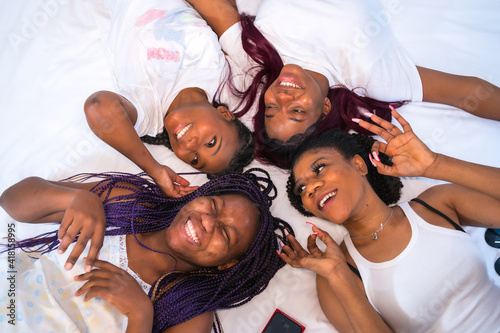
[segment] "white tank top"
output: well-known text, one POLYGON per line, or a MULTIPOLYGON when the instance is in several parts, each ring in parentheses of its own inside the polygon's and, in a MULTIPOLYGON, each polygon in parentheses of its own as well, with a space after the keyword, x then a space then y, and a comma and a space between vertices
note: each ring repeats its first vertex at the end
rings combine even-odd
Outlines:
POLYGON ((408 203, 399 204, 411 224, 412 237, 406 248, 394 259, 380 263, 374 263, 367 260, 357 251, 348 234, 344 239, 348 251, 358 268, 369 300, 387 323, 397 332, 460 332, 489 333, 500 332, 500 290, 488 276, 484 260, 479 250, 468 235, 464 232, 431 225, 415 213, 408 203))

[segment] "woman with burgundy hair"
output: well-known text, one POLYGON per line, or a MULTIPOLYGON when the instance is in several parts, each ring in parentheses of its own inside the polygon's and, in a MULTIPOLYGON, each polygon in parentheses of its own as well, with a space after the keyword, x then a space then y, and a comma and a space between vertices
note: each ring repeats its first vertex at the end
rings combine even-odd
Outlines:
POLYGON ((378 1, 335 1, 263 0, 255 18, 239 13, 232 0, 188 0, 219 36, 222 48, 238 67, 249 75, 250 84, 240 89, 230 82, 231 89, 241 100, 237 115, 242 116, 252 109, 255 103, 257 109, 253 119, 257 157, 263 162, 273 164, 283 168, 289 167, 290 159, 297 146, 307 137, 318 134, 328 129, 337 128, 368 133, 363 129, 349 120, 354 117, 362 117, 366 109, 387 120, 392 119, 387 101, 395 108, 409 101, 425 101, 451 105, 481 117, 499 120, 500 116, 496 106, 500 103, 500 88, 479 78, 454 75, 416 66, 394 37, 390 25, 390 12, 378 1), (485 97, 476 104, 470 101, 480 93, 485 97))
MULTIPOLYGON (((54 182, 35 177, 27 178, 7 189, 0 198, 0 204, 15 220, 32 223, 60 221, 60 229, 18 242, 9 241, 9 246, 2 251, 11 253, 15 248, 44 254, 38 260, 22 259, 21 254, 16 253, 17 287, 17 328, 40 331, 101 331, 110 325, 119 330, 152 332, 210 332, 213 325, 216 331, 220 331, 220 324, 213 314, 215 310, 242 305, 264 290, 272 277, 285 264, 275 253, 280 250, 278 238, 287 243, 285 235, 293 232, 288 224, 272 216, 269 210, 272 201, 276 195, 276 189, 266 172, 259 169, 252 169, 240 174, 228 174, 212 180, 181 198, 166 198, 158 186, 143 174, 137 175, 118 173, 77 175, 66 181, 54 182), (83 252, 85 265, 76 260, 83 252), (74 297, 86 294, 83 300, 74 297), (98 182, 83 182, 96 178, 98 182), (111 311, 110 303, 118 311, 111 311)), ((6 313, 1 313, 0 322, 7 322, 6 313)), ((7 307, 8 298, 4 297, 0 304, 7 307)))

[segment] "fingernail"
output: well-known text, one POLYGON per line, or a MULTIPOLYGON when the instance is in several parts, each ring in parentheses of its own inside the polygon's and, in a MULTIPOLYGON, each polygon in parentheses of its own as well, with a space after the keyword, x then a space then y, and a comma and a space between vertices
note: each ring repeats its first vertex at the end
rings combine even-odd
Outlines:
POLYGON ((280 251, 276 250, 277 255, 280 256, 280 251))
POLYGON ((278 241, 280 246, 283 248, 285 244, 280 240, 278 241))
POLYGON ((317 236, 318 234, 318 232, 314 232, 311 234, 317 236))
POLYGON ((307 224, 313 227, 316 227, 315 224, 314 224, 311 222, 304 222, 307 224))
POLYGON ((372 154, 375 159, 377 162, 381 162, 379 157, 376 151, 373 151, 372 154))
POLYGON ((73 266, 73 264, 71 263, 67 263, 64 265, 64 269, 67 270, 71 270, 73 266))
POLYGON ((65 252, 61 249, 59 249, 57 250, 58 254, 62 254, 65 252))
POLYGON ((369 155, 369 159, 372 165, 376 168, 377 166, 372 157, 370 153, 369 155))
POLYGON ((289 233, 287 229, 285 227, 284 231, 284 235, 287 236, 289 235, 289 233))
POLYGON ((391 105, 389 105, 389 108, 393 111, 395 111, 395 108, 391 105))
POLYGON ((366 111, 360 111, 361 114, 367 118, 371 118, 372 115, 373 117, 373 113, 366 111))
POLYGON ((352 118, 351 120, 356 123, 359 123, 361 120, 362 119, 356 118, 352 118))
POLYGON ((90 265, 85 265, 85 270, 86 272, 90 272, 92 270, 92 266, 90 265))

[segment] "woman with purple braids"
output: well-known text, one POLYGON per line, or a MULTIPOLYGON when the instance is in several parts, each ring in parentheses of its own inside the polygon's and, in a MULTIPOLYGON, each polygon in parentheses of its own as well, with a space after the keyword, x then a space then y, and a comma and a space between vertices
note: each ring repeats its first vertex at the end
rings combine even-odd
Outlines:
POLYGON ((242 116, 256 106, 257 110, 253 117, 256 156, 263 162, 288 169, 294 150, 306 137, 313 136, 332 128, 351 129, 368 134, 366 130, 349 120, 354 117, 362 118, 366 109, 387 120, 392 119, 387 101, 397 108, 407 101, 425 101, 455 106, 480 117, 499 120, 500 88, 479 78, 448 74, 416 65, 393 35, 390 23, 390 14, 379 1, 262 0, 255 18, 240 14, 231 0, 188 0, 219 36, 222 48, 239 69, 249 75, 249 86, 237 89, 230 81, 230 87, 241 100, 237 116, 242 116), (469 102, 479 93, 486 97, 477 104, 469 102), (367 35, 366 30, 372 27, 372 31, 367 35))
MULTIPOLYGON (((27 258, 27 263, 16 253, 17 283, 17 329, 25 328, 29 331, 101 331, 105 330, 135 332, 210 332, 211 328, 220 329, 220 321, 213 322, 215 310, 242 305, 264 290, 269 281, 284 264, 276 253, 280 248, 278 238, 286 242, 285 235, 292 231, 288 224, 272 216, 269 209, 277 191, 265 170, 253 169, 241 174, 229 174, 210 181, 188 195, 178 198, 165 197, 157 185, 143 174, 137 175, 118 173, 94 174, 81 174, 61 182, 54 182, 35 177, 27 178, 7 189, 0 198, 0 204, 10 216, 19 221, 31 223, 61 221, 60 229, 15 243, 15 247, 44 254, 37 260, 27 258), (81 254, 85 255, 85 266, 77 259, 81 254), (98 182, 84 182, 96 178, 98 182), (77 297, 85 294, 83 301, 77 297)), ((7 313, 0 313, 0 322, 6 323, 10 318, 7 313)), ((0 303, 8 302, 4 296, 0 303)), ((1 304, 4 309, 9 304, 1 304)))

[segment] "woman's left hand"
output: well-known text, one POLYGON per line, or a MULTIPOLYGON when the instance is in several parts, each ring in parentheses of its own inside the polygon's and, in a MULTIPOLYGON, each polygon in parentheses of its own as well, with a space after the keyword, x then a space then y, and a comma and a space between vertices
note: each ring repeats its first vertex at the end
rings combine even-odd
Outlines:
POLYGON ((346 265, 346 259, 340 248, 330 235, 326 232, 314 226, 313 227, 314 233, 308 237, 307 244, 308 251, 306 251, 292 235, 287 235, 289 242, 290 240, 291 247, 286 245, 283 248, 283 252, 279 255, 285 262, 295 268, 306 268, 328 279, 339 267, 339 265, 344 266, 346 265), (317 237, 327 246, 325 252, 320 250, 316 243, 317 237))
POLYGON ((148 296, 134 278, 124 270, 117 267, 108 262, 100 260, 96 260, 93 266, 97 268, 89 272, 74 277, 75 281, 86 281, 84 285, 74 293, 76 297, 85 294, 84 299, 85 302, 95 297, 98 297, 105 300, 119 311, 120 313, 129 318, 129 326, 131 321, 144 323, 145 327, 152 327, 153 317, 153 306, 151 301, 148 296))
POLYGON ((155 175, 151 175, 157 184, 165 195, 172 198, 176 198, 181 197, 190 193, 194 191, 200 187, 198 186, 190 186, 190 182, 178 175, 170 168, 161 164, 159 167, 159 173, 155 175))
POLYGON ((415 177, 426 176, 426 172, 431 168, 436 161, 438 155, 429 149, 414 133, 410 125, 395 109, 391 107, 393 117, 402 125, 403 131, 391 123, 382 119, 374 114, 369 117, 376 125, 370 123, 359 119, 359 125, 384 139, 387 143, 376 141, 371 150, 371 157, 372 162, 380 174, 388 175, 398 177, 415 177), (378 157, 378 152, 382 152, 391 157, 394 165, 390 166, 381 163, 378 157))

